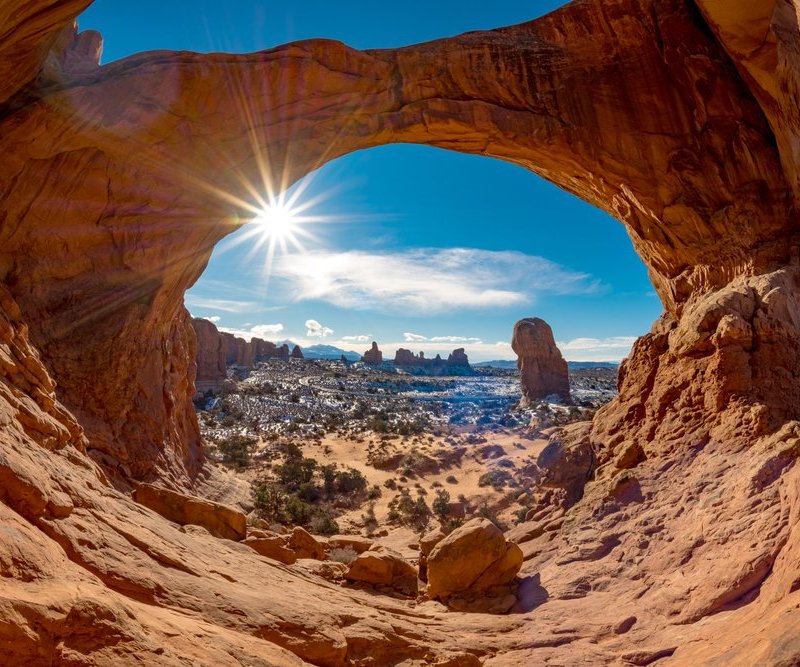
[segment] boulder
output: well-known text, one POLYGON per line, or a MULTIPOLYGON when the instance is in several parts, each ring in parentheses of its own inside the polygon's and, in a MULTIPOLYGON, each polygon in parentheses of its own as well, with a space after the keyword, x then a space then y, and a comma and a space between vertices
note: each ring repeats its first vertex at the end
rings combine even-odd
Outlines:
POLYGON ((509 584, 513 581, 522 565, 523 555, 519 546, 512 542, 507 542, 499 528, 486 519, 476 518, 462 525, 436 544, 428 556, 428 597, 445 599, 450 595, 480 592, 498 586, 509 584))
POLYGON ((294 359, 304 359, 304 355, 300 346, 299 345, 295 345, 291 353, 291 358, 294 359))
POLYGON ((596 463, 595 453, 590 441, 591 422, 581 422, 558 430, 550 436, 548 444, 538 456, 536 461, 541 477, 539 487, 562 490, 562 507, 568 508, 575 504, 582 496, 586 482, 590 479, 594 471, 596 463))
POLYGON ((296 526, 292 531, 288 544, 291 549, 296 553, 298 558, 308 558, 322 561, 325 557, 326 549, 325 545, 300 526, 296 526))
POLYGON ((339 548, 337 549, 350 548, 358 554, 360 554, 371 549, 374 545, 374 541, 368 538, 355 535, 336 535, 328 538, 328 544, 330 549, 339 548))
POLYGON ((154 485, 142 483, 135 490, 133 496, 135 501, 151 509, 169 520, 182 525, 191 524, 202 526, 216 537, 238 541, 245 539, 247 529, 246 516, 241 512, 231 507, 202 498, 186 495, 154 485))
POLYGON ((513 330, 512 347, 518 357, 518 365, 523 398, 521 403, 528 404, 554 394, 567 402, 570 398, 569 378, 567 364, 556 345, 551 328, 545 321, 539 318, 527 318, 517 322, 513 330))
POLYGON ((285 540, 277 536, 265 537, 249 536, 242 542, 251 548, 261 555, 278 561, 285 564, 292 564, 296 561, 298 557, 294 550, 290 549, 285 546, 285 540))
POLYGON ((395 551, 383 546, 376 546, 371 549, 362 553, 351 562, 345 577, 350 581, 370 584, 376 586, 388 587, 409 594, 415 593, 417 588, 417 571, 413 566, 395 551))

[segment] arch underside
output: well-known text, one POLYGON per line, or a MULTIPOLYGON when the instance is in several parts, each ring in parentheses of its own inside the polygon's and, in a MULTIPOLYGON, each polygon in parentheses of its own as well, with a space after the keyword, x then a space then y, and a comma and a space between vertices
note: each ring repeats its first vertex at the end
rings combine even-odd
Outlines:
POLYGON ((314 40, 247 55, 153 52, 96 67, 96 38, 62 28, 88 1, 18 12, 17 38, 0 42, 11 68, 1 86, 0 339, 4 344, 0 431, 0 507, 12 522, 33 524, 59 548, 25 532, 26 547, 69 570, 70 582, 117 611, 126 604, 137 621, 173 652, 174 609, 185 609, 205 622, 206 645, 233 647, 241 640, 255 655, 266 639, 321 665, 360 654, 369 635, 381 651, 419 658, 427 649, 414 630, 425 618, 397 622, 404 611, 392 607, 393 631, 369 621, 369 602, 331 591, 341 609, 298 613, 279 591, 315 598, 319 593, 300 577, 270 573, 232 548, 225 552, 222 580, 192 555, 185 574, 164 573, 161 566, 212 546, 145 517, 121 492, 143 479, 189 489, 207 473, 192 404, 194 339, 182 296, 203 271, 214 245, 233 230, 265 187, 285 187, 326 162, 349 152, 393 142, 413 142, 496 157, 525 167, 610 213, 624 224, 664 304, 665 313, 622 366, 619 398, 599 412, 583 437, 591 441, 600 465, 580 504, 525 533, 527 564, 553 601, 530 612, 543 641, 531 648, 529 625, 499 619, 455 642, 443 630, 428 635, 451 651, 463 644, 487 655, 494 645, 524 661, 576 657, 648 660, 632 650, 639 643, 689 664, 726 654, 733 662, 768 662, 800 655, 792 641, 768 640, 796 635, 797 523, 798 390, 800 306, 797 299, 797 4, 792 0, 719 3, 708 0, 595 0, 574 3, 531 23, 398 49, 358 52, 334 41, 314 40), (609 592, 636 623, 628 636, 603 627, 609 592), (559 633, 575 614, 593 619, 566 644, 559 633), (95 553, 136 554, 115 568, 95 553), (243 601, 260 576, 266 601, 243 601), (146 623, 140 604, 163 610, 146 623), (349 632, 343 616, 360 619, 349 632), (253 625, 242 628, 241 607, 253 625))

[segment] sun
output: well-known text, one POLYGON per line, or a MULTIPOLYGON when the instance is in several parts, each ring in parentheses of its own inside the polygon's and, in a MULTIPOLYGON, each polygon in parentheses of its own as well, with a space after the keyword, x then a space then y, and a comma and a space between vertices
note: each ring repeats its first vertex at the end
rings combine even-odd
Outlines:
POLYGON ((299 230, 300 221, 295 211, 289 206, 280 202, 275 202, 261 209, 253 218, 253 223, 257 226, 259 233, 268 239, 280 240, 290 240, 299 230))

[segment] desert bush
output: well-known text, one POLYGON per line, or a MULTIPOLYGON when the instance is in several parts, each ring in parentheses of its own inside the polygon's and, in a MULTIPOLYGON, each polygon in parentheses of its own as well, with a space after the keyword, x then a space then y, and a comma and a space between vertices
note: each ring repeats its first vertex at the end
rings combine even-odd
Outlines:
POLYGON ((321 535, 333 535, 338 534, 340 530, 337 522, 329 512, 324 510, 318 510, 315 516, 311 518, 309 526, 313 533, 321 535))
POLYGON ((375 500, 381 497, 382 493, 381 488, 377 485, 373 485, 369 490, 367 496, 368 500, 375 500))
POLYGON ((297 525, 305 525, 309 523, 314 515, 314 506, 293 495, 286 498, 284 509, 288 521, 292 524, 297 525))
POLYGON ((256 439, 248 436, 234 435, 217 443, 217 447, 222 456, 223 462, 234 465, 240 468, 247 467, 250 463, 253 449, 257 443, 256 439))
POLYGON ((321 472, 323 479, 324 489, 326 496, 331 497, 335 490, 335 481, 337 472, 336 469, 337 468, 336 464, 327 464, 321 467, 321 472))
POLYGON ((510 481, 511 475, 506 470, 496 469, 483 474, 479 479, 478 483, 480 487, 491 486, 496 490, 502 490, 506 483, 510 481))
POLYGON ((335 487, 338 492, 347 494, 352 493, 361 493, 365 491, 368 483, 366 477, 359 471, 353 468, 348 468, 347 470, 337 473, 335 480, 335 487))
POLYGON ((391 478, 384 481, 383 486, 387 488, 387 489, 394 490, 397 488, 397 484, 394 478, 391 478))
POLYGON ((305 482, 298 487, 297 496, 306 502, 313 503, 319 499, 322 494, 320 488, 312 482, 305 482))
POLYGON ((450 513, 450 495, 445 489, 437 489, 436 496, 432 503, 432 508, 433 512, 440 520, 445 521, 450 513))
POLYGON ((458 479, 453 475, 448 475, 445 481, 450 484, 456 484, 458 483, 458 479))
POLYGON ((501 521, 493 510, 485 503, 478 509, 477 514, 481 517, 487 519, 493 523, 502 530, 506 530, 505 524, 501 521))
POLYGON ((293 492, 298 490, 302 485, 310 483, 312 481, 317 464, 316 460, 308 458, 288 458, 283 465, 277 467, 277 471, 278 477, 281 484, 286 490, 293 492))
POLYGON ((523 523, 526 519, 526 517, 531 508, 529 507, 523 507, 515 512, 515 523, 518 524, 523 523))
POLYGON ((357 556, 356 550, 349 546, 339 548, 334 548, 329 551, 328 556, 328 560, 334 561, 348 565, 354 561, 357 556))
POLYGON ((370 535, 379 526, 378 521, 374 509, 374 503, 370 503, 365 513, 361 517, 365 528, 370 535))
POLYGON ((254 504, 257 509, 264 516, 275 521, 279 521, 283 518, 286 499, 285 493, 276 485, 270 482, 262 480, 254 483, 252 487, 252 492, 254 504))

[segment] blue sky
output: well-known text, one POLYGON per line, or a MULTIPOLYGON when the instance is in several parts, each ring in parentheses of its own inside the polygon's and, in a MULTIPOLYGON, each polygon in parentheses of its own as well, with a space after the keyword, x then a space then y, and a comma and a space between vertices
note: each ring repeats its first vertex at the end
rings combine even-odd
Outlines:
MULTIPOLYGON (((302 249, 275 255, 268 280, 265 276, 263 249, 254 249, 253 226, 244 228, 219 244, 206 271, 185 299, 193 315, 213 318, 221 328, 271 339, 291 338, 305 345, 322 342, 362 351, 373 338, 390 354, 400 345, 431 354, 464 346, 473 360, 514 358, 508 343, 514 323, 523 316, 540 316, 549 322, 568 360, 613 360, 625 356, 634 338, 648 330, 662 308, 621 224, 521 168, 495 160, 418 146, 396 145, 348 155, 324 167, 305 184, 298 203, 320 198, 305 214, 328 220, 300 225, 302 249)), ((297 39, 320 37, 338 39, 358 48, 390 47, 529 20, 563 3, 551 1, 400 3, 296 1, 140 1, 98 0, 79 19, 81 29, 97 29, 105 36, 104 63, 148 49, 254 51, 297 39)))

